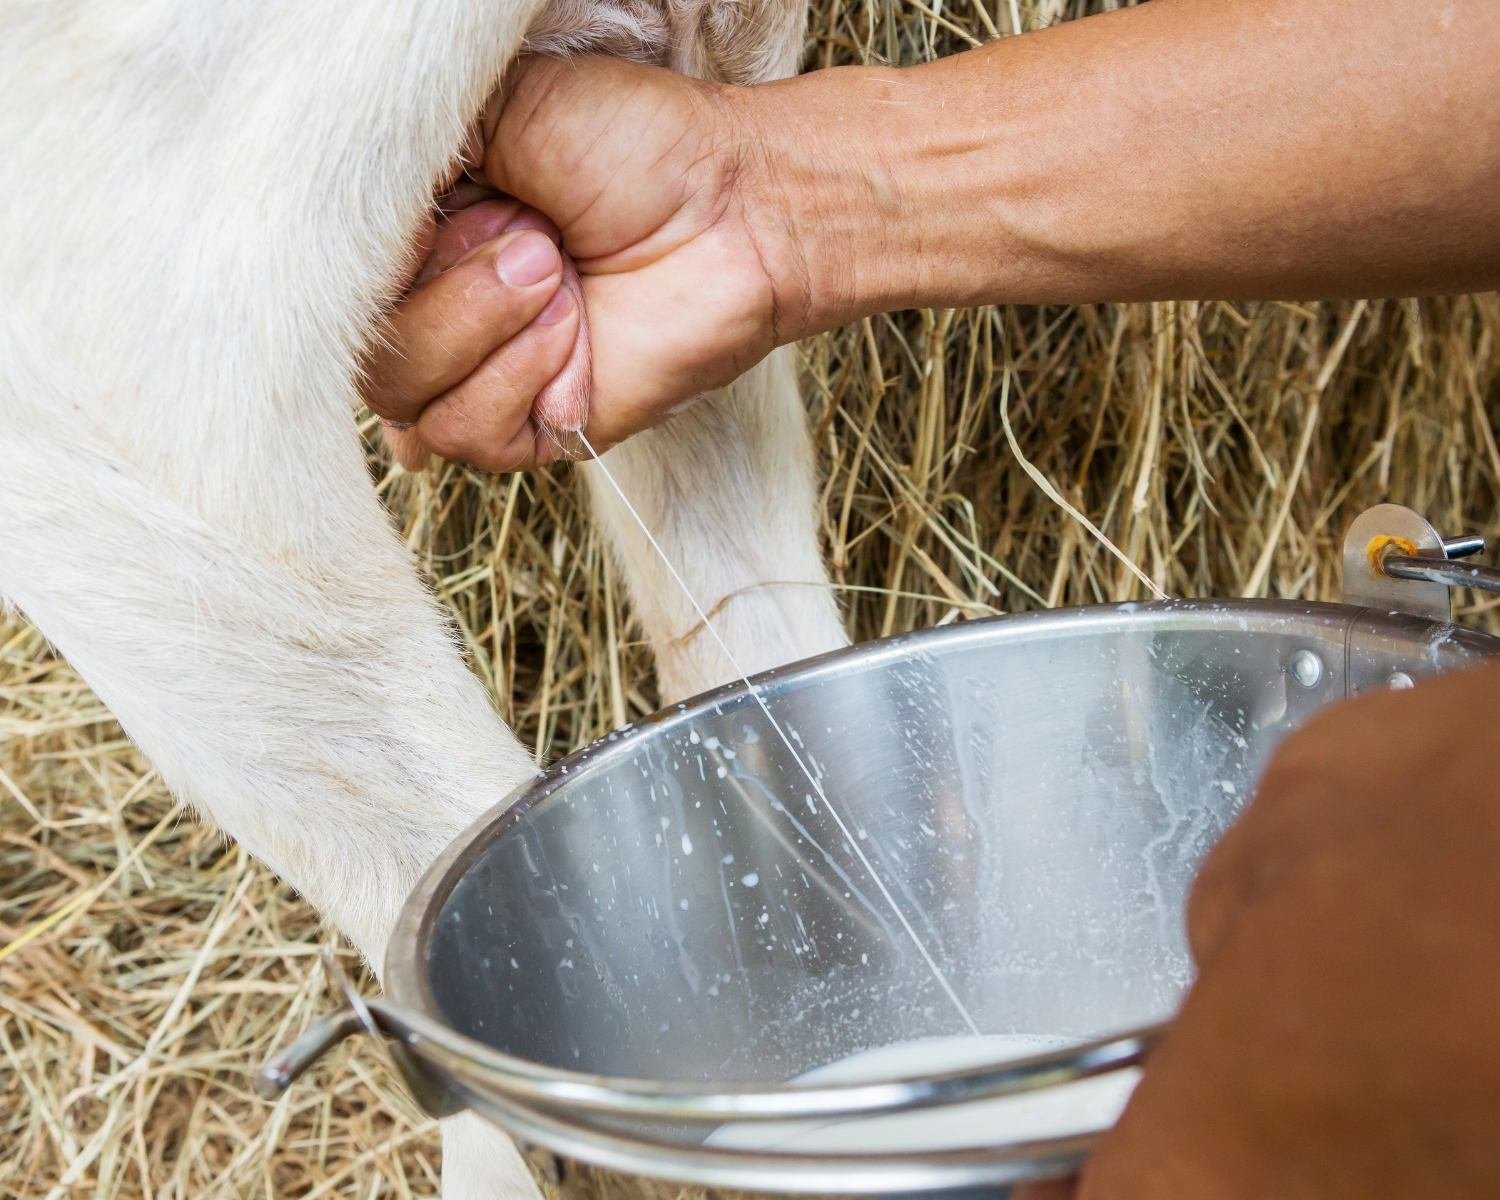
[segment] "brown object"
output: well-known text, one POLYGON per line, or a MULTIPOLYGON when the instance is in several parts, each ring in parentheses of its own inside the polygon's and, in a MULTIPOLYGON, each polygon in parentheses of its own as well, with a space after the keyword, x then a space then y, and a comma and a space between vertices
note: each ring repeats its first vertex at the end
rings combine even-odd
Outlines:
MULTIPOLYGON (((1500 297, 1348 304, 1172 304, 914 313, 864 322, 807 348, 809 410, 826 479, 823 511, 831 559, 854 636, 863 638, 986 612, 1141 596, 1139 584, 1024 478, 1006 445, 996 406, 1003 371, 1012 370, 1011 418, 1023 453, 1170 593, 1337 597, 1339 532, 1352 514, 1383 498, 1413 505, 1441 528, 1500 536, 1500 297)), ((330 1003, 316 953, 325 940, 311 911, 238 849, 181 814, 96 700, 20 621, 0 621, 0 948, 31 938, 0 964, 0 1195, 40 1200, 67 1178, 61 1194, 139 1198, 435 1196, 438 1159, 435 1129, 404 1100, 383 1055, 357 1042, 276 1107, 253 1097, 253 1069, 330 1003)), ((655 706, 649 660, 633 639, 618 581, 568 469, 498 481, 446 466, 419 477, 393 476, 377 463, 382 489, 462 626, 474 660, 524 741, 550 757, 655 706)), ((821 0, 812 15, 809 65, 887 58, 908 63, 1010 30, 1008 6, 860 6, 821 0)), ((1025 28, 1105 4, 1018 0, 1025 28)), ((1495 611, 1458 596, 1464 621, 1496 629, 1495 611)))

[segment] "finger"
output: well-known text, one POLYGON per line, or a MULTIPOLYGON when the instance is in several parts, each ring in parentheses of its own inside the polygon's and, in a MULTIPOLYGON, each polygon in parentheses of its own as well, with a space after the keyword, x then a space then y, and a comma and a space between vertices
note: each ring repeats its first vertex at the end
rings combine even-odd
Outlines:
POLYGON ((560 288, 536 321, 489 356, 482 365, 457 386, 427 406, 415 427, 425 446, 445 458, 462 461, 483 470, 501 472, 532 466, 537 460, 538 431, 532 417, 534 396, 562 369, 572 353, 578 333, 581 311, 566 290, 560 288))
MULTIPOLYGON (((543 56, 524 56, 511 65, 502 81, 503 93, 487 112, 483 176, 506 193, 545 207, 569 232, 570 244, 579 231, 569 227, 599 200, 598 182, 635 169, 678 140, 670 120, 659 129, 632 124, 618 98, 636 92, 642 84, 640 64, 624 65, 605 56, 581 55, 566 61, 543 56), (581 175, 577 147, 588 147, 587 172, 581 175)), ((583 256, 607 253, 617 231, 636 228, 639 208, 655 208, 651 189, 619 188, 610 192, 610 234, 602 234, 606 248, 594 249, 588 236, 580 245, 583 256), (617 213, 626 215, 623 223, 614 219, 617 213)), ((643 236, 655 222, 647 221, 639 232, 643 236)))
POLYGON ((543 214, 512 199, 489 193, 482 201, 454 210, 437 225, 426 260, 415 281, 419 285, 447 270, 483 244, 511 231, 530 229, 544 233, 556 246, 561 244, 561 235, 554 223, 543 214))
POLYGON ((371 409, 388 420, 414 422, 428 402, 460 382, 499 346, 514 336, 539 314, 558 289, 563 268, 557 247, 533 229, 508 233, 417 290, 392 314, 386 341, 373 354, 367 371, 365 398, 371 409))

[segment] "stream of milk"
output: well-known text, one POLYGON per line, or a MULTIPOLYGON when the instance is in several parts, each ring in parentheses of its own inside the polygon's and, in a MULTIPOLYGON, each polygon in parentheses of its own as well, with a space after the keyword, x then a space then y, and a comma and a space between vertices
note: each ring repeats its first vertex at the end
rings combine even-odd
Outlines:
MULTIPOLYGON (((961 1148, 1098 1131, 1116 1122, 1139 1078, 1139 1069, 1127 1069, 1069 1084, 1011 1096, 874 1117, 858 1116, 789 1121, 739 1122, 722 1125, 705 1140, 711 1146, 748 1150, 789 1149, 830 1153, 894 1152, 961 1148)), ((1028 1056, 1072 1044, 1075 1040, 1041 1035, 1012 1034, 919 1038, 861 1052, 796 1077, 791 1083, 823 1084, 862 1082, 952 1070, 1028 1056)))
POLYGON ((842 834, 849 848, 858 860, 952 1006, 973 1035, 980 1036, 979 1028, 931 952, 846 824, 838 808, 830 802, 818 778, 810 768, 788 734, 772 714, 759 688, 751 681, 670 559, 587 438, 580 429, 576 435, 595 463, 701 621, 705 630, 724 655, 842 834))

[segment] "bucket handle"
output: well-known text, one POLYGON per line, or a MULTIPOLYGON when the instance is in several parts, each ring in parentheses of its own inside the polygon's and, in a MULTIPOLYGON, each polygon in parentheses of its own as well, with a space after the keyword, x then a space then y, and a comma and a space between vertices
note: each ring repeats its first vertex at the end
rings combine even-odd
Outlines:
POLYGON ((1441 623, 1451 620, 1450 590, 1461 586, 1500 594, 1500 569, 1459 561, 1483 552, 1486 541, 1478 534, 1444 539, 1422 515, 1409 508, 1393 504, 1378 504, 1359 514, 1348 527, 1343 544, 1343 602, 1354 606, 1401 611, 1441 623))
POLYGON ((379 1037, 383 1031, 370 1007, 329 948, 323 947, 320 956, 323 969, 345 1001, 344 1007, 317 1020, 291 1043, 268 1060, 256 1074, 253 1081, 254 1091, 264 1099, 275 1100, 337 1044, 360 1032, 366 1032, 379 1037))
POLYGON ((435 1116, 449 1115, 467 1106, 457 1096, 502 1097, 511 1104, 546 1111, 580 1110, 641 1121, 713 1123, 883 1114, 994 1098, 1058 1086, 1140 1065, 1166 1025, 1154 1024, 1032 1056, 1008 1059, 944 1072, 853 1083, 809 1085, 749 1084, 726 1088, 722 1085, 604 1077, 543 1066, 498 1051, 382 999, 365 1000, 335 963, 329 971, 345 995, 346 1006, 317 1021, 259 1070, 253 1086, 261 1097, 274 1101, 332 1047, 360 1031, 388 1038, 399 1071, 421 1105, 435 1116))
MULTIPOLYGON (((380 1000, 365 1000, 331 952, 326 947, 321 954, 323 968, 345 1000, 344 1006, 314 1021, 301 1035, 263 1064, 252 1080, 253 1089, 261 1098, 274 1102, 331 1049, 351 1036, 366 1032, 380 1040, 387 1036, 400 1039, 407 1034, 408 1024, 396 1015, 400 1011, 380 1000)), ((463 1110, 464 1105, 455 1101, 448 1092, 434 1083, 399 1043, 388 1046, 398 1071, 420 1106, 433 1116, 447 1116, 463 1110)))

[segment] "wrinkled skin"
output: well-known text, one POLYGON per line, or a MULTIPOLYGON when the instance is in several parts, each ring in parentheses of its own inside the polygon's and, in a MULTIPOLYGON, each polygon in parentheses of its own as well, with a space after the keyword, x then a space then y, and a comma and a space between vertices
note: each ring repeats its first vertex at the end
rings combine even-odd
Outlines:
POLYGON ((777 282, 792 274, 786 233, 767 223, 769 174, 759 168, 746 117, 717 85, 601 58, 578 65, 532 58, 516 68, 507 95, 493 102, 475 145, 472 177, 448 203, 413 291, 391 316, 387 345, 367 364, 365 398, 375 412, 397 425, 396 452, 413 467, 430 451, 489 470, 516 469, 561 458, 568 441, 553 434, 583 426, 597 451, 661 421, 698 396, 733 382, 779 344, 777 282), (523 227, 546 232, 563 247, 547 277, 530 288, 505 287, 493 265, 523 227), (550 326, 535 320, 560 285, 574 296, 550 326), (588 365, 582 374, 568 361, 577 341, 588 365), (508 197, 513 196, 542 207, 552 220, 508 197))
POLYGON ((587 338, 574 288, 565 285, 566 265, 555 225, 542 214, 466 180, 444 198, 437 221, 423 232, 419 249, 423 259, 407 294, 365 363, 364 400, 385 418, 384 431, 398 460, 410 470, 422 467, 431 453, 502 472, 530 461, 551 461, 558 449, 538 426, 531 409, 576 354, 575 344, 587 338))

